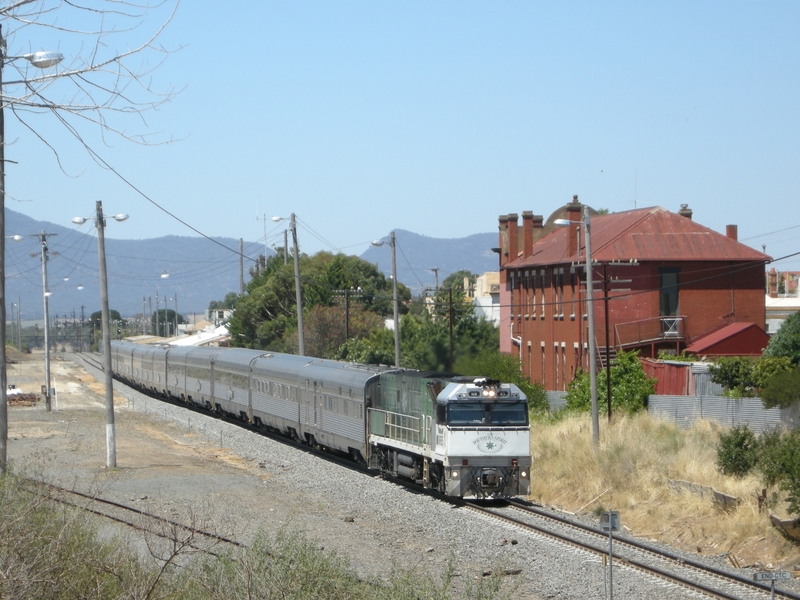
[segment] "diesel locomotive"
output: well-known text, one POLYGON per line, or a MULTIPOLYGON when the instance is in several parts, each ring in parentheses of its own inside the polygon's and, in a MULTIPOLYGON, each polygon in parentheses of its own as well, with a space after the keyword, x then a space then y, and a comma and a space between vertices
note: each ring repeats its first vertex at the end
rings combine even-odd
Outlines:
POLYGON ((234 348, 152 346, 112 340, 112 368, 117 378, 146 392, 234 418, 332 452, 346 454, 370 468, 408 479, 452 497, 500 498, 529 495, 531 458, 527 398, 517 386, 485 378, 467 377, 380 366, 355 364, 293 355, 234 348))

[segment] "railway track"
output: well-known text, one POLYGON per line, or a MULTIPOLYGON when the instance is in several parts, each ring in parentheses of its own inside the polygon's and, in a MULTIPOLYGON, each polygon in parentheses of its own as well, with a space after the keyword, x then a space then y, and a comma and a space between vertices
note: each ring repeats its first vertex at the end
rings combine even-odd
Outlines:
MULTIPOLYGON (((729 599, 762 599, 770 597, 770 587, 737 574, 704 564, 625 536, 613 537, 613 564, 616 569, 630 568, 712 598, 729 599)), ((472 502, 461 502, 464 506, 491 519, 498 519, 522 530, 547 537, 582 550, 601 558, 607 557, 609 550, 609 535, 597 528, 554 514, 519 501, 511 501, 503 504, 483 504, 472 502)), ((800 600, 800 595, 775 589, 775 597, 800 600)))
MULTIPOLYGON (((769 586, 740 575, 704 564, 625 536, 614 537, 613 563, 616 569, 632 569, 710 598, 756 600, 770 597, 769 586)), ((602 559, 608 556, 608 535, 597 528, 556 515, 519 501, 504 503, 478 503, 445 497, 430 490, 425 490, 405 480, 384 476, 384 478, 397 484, 481 514, 487 518, 501 520, 529 533, 546 537, 576 548, 602 559)), ((344 458, 333 455, 281 435, 275 435, 237 420, 224 417, 217 417, 330 461, 336 462, 352 470, 377 476, 375 472, 344 458)), ((80 358, 93 367, 102 370, 102 365, 98 355, 80 354, 80 358)), ((800 600, 800 594, 775 589, 775 597, 800 600)), ((206 415, 210 413, 168 399, 157 398, 162 401, 206 415)))
POLYGON ((197 527, 176 521, 136 507, 83 492, 28 478, 22 484, 22 489, 32 495, 75 508, 132 528, 139 531, 162 538, 171 543, 178 543, 183 547, 216 556, 217 552, 211 549, 221 544, 245 547, 241 542, 197 527))

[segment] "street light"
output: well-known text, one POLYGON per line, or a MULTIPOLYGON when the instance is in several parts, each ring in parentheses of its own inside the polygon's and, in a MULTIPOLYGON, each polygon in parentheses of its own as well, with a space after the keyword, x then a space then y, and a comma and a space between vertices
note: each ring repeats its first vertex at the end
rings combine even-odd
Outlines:
MULTIPOLYGON (((7 463, 8 420, 7 388, 7 375, 5 341, 6 331, 5 250, 5 162, 5 137, 4 114, 5 105, 0 94, 0 340, 4 340, 0 347, 0 474, 5 474, 7 463)), ((0 25, 0 90, 2 90, 3 78, 3 68, 6 62, 21 58, 27 59, 34 67, 45 69, 55 65, 63 59, 63 55, 57 52, 36 52, 17 57, 6 55, 6 41, 2 33, 2 25, 0 25)))
POLYGON ((49 290, 47 274, 48 251, 47 238, 50 236, 56 236, 57 234, 49 234, 42 231, 41 234, 31 234, 30 237, 34 237, 40 240, 41 250, 42 276, 43 302, 44 326, 45 364, 45 407, 48 412, 52 410, 51 401, 51 386, 50 339, 49 298, 52 294, 49 290))
POLYGON ((592 419, 592 431, 593 443, 595 447, 599 446, 599 422, 597 388, 597 380, 595 350, 594 298, 591 247, 591 219, 588 206, 584 206, 584 217, 582 221, 571 221, 567 219, 555 219, 554 224, 558 226, 583 225, 585 230, 586 249, 585 266, 587 286, 587 304, 589 339, 590 387, 592 419))
MULTIPOLYGON (((305 356, 304 343, 304 337, 303 314, 300 277, 299 268, 299 260, 295 213, 291 213, 289 220, 293 238, 294 268, 298 329, 299 356, 305 356)), ((284 217, 273 216, 271 221, 278 222, 287 219, 284 217)))
MULTIPOLYGON (((116 468, 116 452, 114 418, 113 389, 111 350, 111 341, 106 261, 104 239, 105 218, 109 216, 120 223, 128 218, 128 214, 104 215, 102 211, 102 201, 96 201, 96 209, 95 224, 98 236, 98 253, 100 277, 103 365, 105 389, 106 419, 107 468, 116 468)), ((73 224, 83 225, 89 218, 77 217, 72 219, 73 224)))
MULTIPOLYGON (((393 309, 394 329, 395 357, 395 366, 400 368, 400 349, 399 326, 399 312, 397 286, 396 259, 396 240, 394 231, 391 231, 388 243, 391 249, 392 273, 393 309)), ((386 242, 376 240, 372 242, 372 245, 378 247, 383 246, 386 242)))

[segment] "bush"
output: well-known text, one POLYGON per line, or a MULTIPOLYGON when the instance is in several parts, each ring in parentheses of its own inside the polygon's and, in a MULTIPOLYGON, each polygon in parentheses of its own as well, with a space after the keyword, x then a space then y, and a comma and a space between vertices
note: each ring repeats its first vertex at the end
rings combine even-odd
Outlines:
POLYGON ((717 468, 721 473, 739 478, 743 477, 751 471, 757 463, 758 453, 758 437, 746 426, 738 426, 721 435, 717 448, 717 468))
POLYGON ((786 469, 786 457, 784 439, 780 431, 776 429, 762 433, 759 440, 757 455, 757 469, 761 474, 763 483, 765 487, 770 488, 776 485, 785 477, 786 469))
POLYGON ((713 382, 723 386, 725 388, 726 394, 735 397, 744 397, 751 396, 755 386, 753 380, 754 360, 747 357, 723 357, 716 360, 714 364, 710 365, 709 370, 713 382))
POLYGON ((755 387, 760 388, 764 388, 772 378, 783 373, 793 370, 793 366, 789 357, 782 357, 762 356, 755 360, 752 372, 752 382, 755 387))
POLYGON ((764 408, 775 408, 773 407, 786 408, 800 400, 800 369, 794 369, 790 371, 785 371, 778 374, 769 379, 760 394, 764 408))
MULTIPOLYGON (((656 379, 648 378, 639 360, 637 352, 620 352, 611 368, 611 396, 612 408, 632 414, 647 406, 648 395, 655 393, 656 379)), ((587 411, 591 409, 590 373, 580 371, 570 384, 568 393, 566 397, 566 406, 568 410, 587 411)), ((601 370, 597 375, 597 387, 598 403, 602 406, 606 405, 607 390, 605 370, 601 370)))

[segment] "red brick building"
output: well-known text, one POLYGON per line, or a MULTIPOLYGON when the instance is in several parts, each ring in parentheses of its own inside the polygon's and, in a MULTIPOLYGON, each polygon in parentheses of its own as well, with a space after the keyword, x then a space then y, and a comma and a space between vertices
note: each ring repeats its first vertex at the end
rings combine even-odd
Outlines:
MULTIPOLYGON (((729 225, 725 236, 692 221, 692 211, 684 204, 678 214, 657 206, 601 216, 590 208, 593 269, 595 334, 599 360, 609 351, 637 349, 643 357, 654 357, 662 350, 678 353, 694 343, 696 347, 724 347, 727 353, 755 354, 765 346, 764 264, 771 258, 737 241, 737 226, 729 225), (698 342, 713 333, 715 345, 703 345, 698 342), (734 323, 752 323, 756 328, 726 327, 734 323)), ((531 212, 523 212, 521 230, 516 213, 499 217, 500 239, 500 350, 519 357, 523 373, 551 390, 565 390, 578 368, 588 370, 588 326, 586 292, 584 226, 556 227, 554 220, 583 221, 583 207, 575 196, 572 202, 553 213, 547 221, 531 212)))

